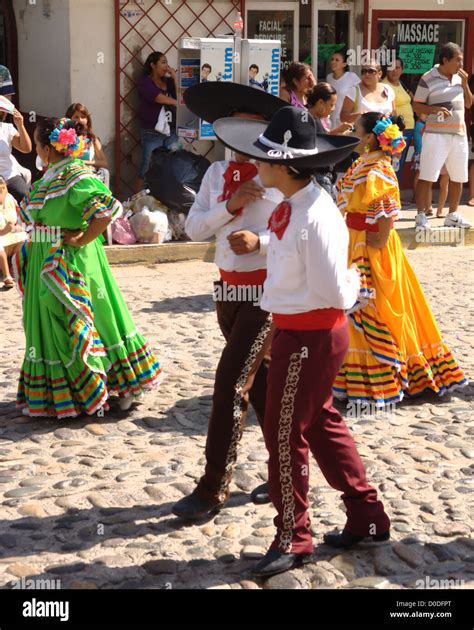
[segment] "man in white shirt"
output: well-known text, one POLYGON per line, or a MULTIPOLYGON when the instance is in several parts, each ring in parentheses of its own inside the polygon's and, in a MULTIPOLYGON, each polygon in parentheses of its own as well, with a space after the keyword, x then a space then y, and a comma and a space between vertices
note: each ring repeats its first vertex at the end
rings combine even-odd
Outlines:
MULTIPOLYGON (((215 236, 216 240, 215 262, 220 271, 220 280, 215 282, 214 293, 218 322, 226 341, 217 369, 206 447, 206 465, 204 474, 192 494, 182 499, 173 506, 173 513, 186 520, 196 520, 218 511, 229 497, 229 487, 250 400, 261 426, 264 418, 271 325, 271 318, 259 305, 266 273, 266 252, 269 239, 268 222, 274 209, 283 197, 277 190, 264 190, 258 177, 256 166, 244 156, 236 154, 234 160, 214 162, 205 174, 200 190, 186 220, 186 231, 193 241, 203 241, 215 236)), ((248 119, 263 117, 248 112, 252 110, 267 113, 266 106, 275 111, 286 104, 268 93, 254 97, 257 91, 249 87, 225 83, 206 83, 189 89, 185 96, 188 106, 194 113, 209 122, 242 107, 247 113, 235 114, 248 119), (260 106, 262 95, 265 106, 260 106), (216 112, 215 103, 220 103, 216 112)), ((251 494, 256 503, 269 500, 265 484, 251 494)))
POLYGON ((263 186, 278 188, 286 198, 275 210, 269 222, 271 234, 267 258, 268 271, 261 307, 272 314, 276 329, 271 346, 272 361, 269 368, 264 426, 264 436, 269 455, 269 495, 277 511, 275 522, 277 532, 270 549, 252 572, 259 577, 267 577, 291 569, 309 561, 313 548, 308 511, 309 463, 307 454, 310 449, 329 485, 340 491, 347 510, 347 523, 342 533, 327 534, 324 539, 327 544, 344 549, 370 536, 375 541, 388 540, 390 523, 375 489, 368 485, 364 467, 353 440, 340 414, 332 405, 332 386, 348 348, 348 325, 344 310, 351 308, 357 300, 360 283, 356 268, 347 269, 348 231, 341 214, 328 194, 311 180, 314 169, 341 160, 355 148, 356 140, 339 136, 317 136, 315 121, 296 108, 285 107, 274 115, 269 125, 249 120, 244 128, 240 121, 227 118, 216 122, 214 126, 216 135, 227 146, 256 159, 263 186))

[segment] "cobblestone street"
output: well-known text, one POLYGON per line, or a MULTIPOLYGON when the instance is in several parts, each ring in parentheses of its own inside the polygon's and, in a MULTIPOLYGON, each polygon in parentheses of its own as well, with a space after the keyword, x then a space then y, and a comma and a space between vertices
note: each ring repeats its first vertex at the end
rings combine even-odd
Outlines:
MULTIPOLYGON (((20 298, 16 290, 0 294, 2 334, 0 365, 0 587, 7 588, 21 578, 59 580, 60 588, 245 588, 432 588, 436 585, 474 587, 473 493, 474 485, 474 384, 440 399, 430 395, 400 404, 393 413, 348 419, 367 469, 369 480, 379 489, 392 521, 392 540, 375 548, 368 545, 341 554, 320 544, 324 532, 344 525, 345 517, 338 493, 328 487, 316 466, 311 469, 310 498, 313 533, 318 544, 312 564, 257 584, 248 571, 267 549, 274 535, 272 505, 252 505, 249 492, 266 478, 266 452, 261 433, 252 413, 241 443, 230 502, 210 522, 186 526, 171 514, 172 503, 191 491, 203 471, 205 438, 216 364, 223 344, 214 313, 211 282, 218 277, 214 265, 198 261, 153 266, 126 266, 113 269, 137 324, 157 351, 165 372, 163 383, 127 413, 113 408, 104 418, 93 417, 61 422, 24 418, 15 408, 16 382, 24 350, 20 298)), ((474 376, 474 301, 473 284, 474 248, 434 247, 407 252, 423 285, 443 335, 469 377, 474 376)))

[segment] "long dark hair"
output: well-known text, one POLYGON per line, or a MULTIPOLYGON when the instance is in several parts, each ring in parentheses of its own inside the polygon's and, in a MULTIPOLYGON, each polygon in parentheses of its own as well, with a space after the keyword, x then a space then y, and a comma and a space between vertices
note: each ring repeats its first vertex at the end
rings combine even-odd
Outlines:
POLYGON ((144 67, 144 75, 147 76, 151 74, 152 72, 152 64, 156 64, 162 57, 166 57, 164 53, 155 51, 155 52, 150 53, 145 62, 144 67))
POLYGON ((287 91, 295 89, 294 83, 296 80, 300 80, 305 77, 306 71, 308 66, 301 62, 292 62, 284 72, 282 73, 285 84, 287 91))
MULTIPOLYGON (((39 121, 35 130, 40 144, 44 146, 51 146, 50 136, 61 120, 57 118, 47 118, 39 121)), ((75 129, 77 135, 87 136, 87 129, 82 123, 69 120, 64 125, 63 129, 75 129)))
POLYGON ((348 66, 347 62, 348 58, 348 54, 347 50, 343 49, 344 50, 339 50, 334 52, 331 56, 331 58, 335 55, 340 55, 342 58, 345 64, 346 64, 343 69, 343 73, 348 71, 348 66))
POLYGON ((92 120, 91 115, 89 111, 86 106, 78 102, 76 103, 72 103, 67 110, 66 115, 67 118, 71 118, 77 112, 87 119, 87 134, 89 138, 93 143, 97 136, 93 133, 92 126, 92 120))

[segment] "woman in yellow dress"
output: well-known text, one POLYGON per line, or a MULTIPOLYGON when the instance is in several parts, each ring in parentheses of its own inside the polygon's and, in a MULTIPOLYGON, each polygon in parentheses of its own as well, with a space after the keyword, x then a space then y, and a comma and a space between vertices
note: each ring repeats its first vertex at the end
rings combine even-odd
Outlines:
POLYGON ((419 282, 406 257, 393 223, 400 211, 400 195, 396 176, 391 164, 391 156, 404 150, 403 119, 396 117, 392 119, 376 112, 369 112, 360 116, 356 124, 355 133, 361 140, 357 150, 361 156, 337 184, 337 203, 346 220, 350 235, 349 264, 357 264, 361 277, 361 300, 349 316, 351 320, 349 350, 334 385, 334 396, 352 401, 360 401, 381 406, 402 400, 404 395, 415 396, 429 390, 441 395, 450 390, 467 384, 467 379, 443 339, 419 282))

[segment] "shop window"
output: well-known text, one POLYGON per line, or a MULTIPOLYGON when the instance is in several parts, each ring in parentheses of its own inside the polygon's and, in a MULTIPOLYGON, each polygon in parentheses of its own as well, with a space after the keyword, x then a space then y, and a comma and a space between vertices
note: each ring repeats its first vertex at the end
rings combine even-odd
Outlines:
POLYGON ((439 51, 441 46, 448 42, 454 42, 463 48, 464 42, 464 20, 455 20, 385 19, 377 20, 377 48, 395 51, 396 56, 403 59, 405 67, 402 82, 414 93, 420 77, 434 65, 439 62, 439 51))
POLYGON ((327 76, 331 72, 330 65, 330 61, 332 53, 349 48, 349 18, 350 12, 345 10, 318 10, 318 60, 317 77, 319 81, 325 81, 327 76))
POLYGON ((274 2, 266 9, 262 9, 262 1, 259 2, 247 2, 246 5, 247 10, 246 15, 246 36, 250 39, 267 39, 280 40, 282 52, 281 62, 282 68, 286 67, 293 61, 299 59, 299 29, 294 26, 299 23, 299 4, 291 2, 274 2))

